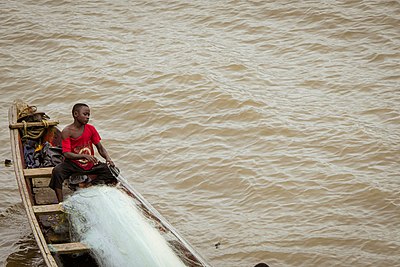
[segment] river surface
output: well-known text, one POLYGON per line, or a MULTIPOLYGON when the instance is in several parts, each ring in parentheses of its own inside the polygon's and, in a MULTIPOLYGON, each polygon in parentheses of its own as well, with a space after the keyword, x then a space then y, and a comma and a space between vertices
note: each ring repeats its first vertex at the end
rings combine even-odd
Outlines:
POLYGON ((324 266, 400 266, 400 1, 365 1, 139 1, 5 0, 0 2, 0 132, 0 264, 7 266, 43 266, 43 262, 29 227, 19 194, 12 167, 6 167, 2 161, 12 158, 9 139, 7 112, 14 99, 20 98, 46 112, 51 118, 60 120, 61 128, 72 122, 71 109, 75 102, 86 102, 92 109, 91 123, 96 126, 106 147, 125 178, 144 195, 213 266, 236 266, 251 267, 262 261, 273 267, 324 266))

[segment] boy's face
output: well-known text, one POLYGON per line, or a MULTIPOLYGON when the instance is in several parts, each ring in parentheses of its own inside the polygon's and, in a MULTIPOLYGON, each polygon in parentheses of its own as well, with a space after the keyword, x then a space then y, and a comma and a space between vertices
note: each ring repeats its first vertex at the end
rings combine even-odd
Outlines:
POLYGON ((87 124, 89 121, 90 113, 90 109, 87 107, 84 106, 74 113, 74 115, 75 119, 82 124, 87 124))

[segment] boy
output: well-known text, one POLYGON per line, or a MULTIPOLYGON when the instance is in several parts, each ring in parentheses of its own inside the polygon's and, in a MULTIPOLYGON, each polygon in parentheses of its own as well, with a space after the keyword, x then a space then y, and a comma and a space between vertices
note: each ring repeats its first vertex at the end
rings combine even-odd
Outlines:
POLYGON ((68 178, 73 174, 96 174, 98 179, 115 179, 109 170, 108 165, 114 166, 114 164, 107 152, 100 141, 101 139, 95 127, 88 123, 90 115, 90 109, 88 105, 82 103, 78 103, 73 106, 72 113, 74 119, 73 123, 65 127, 62 131, 62 149, 65 160, 53 168, 52 176, 49 187, 55 190, 56 195, 59 202, 63 201, 62 185, 64 180, 68 178), (99 153, 106 161, 106 163, 100 163, 94 155, 93 145, 95 145, 99 153))

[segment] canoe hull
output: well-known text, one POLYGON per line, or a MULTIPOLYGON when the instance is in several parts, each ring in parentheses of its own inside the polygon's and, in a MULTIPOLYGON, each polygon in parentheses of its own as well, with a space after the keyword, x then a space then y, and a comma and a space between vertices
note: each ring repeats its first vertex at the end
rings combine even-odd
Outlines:
MULTIPOLYGON (((47 186, 51 176, 51 168, 25 169, 24 151, 21 136, 21 127, 25 127, 17 119, 17 107, 14 103, 9 109, 10 138, 16 179, 21 197, 33 235, 37 243, 45 264, 50 267, 67 266, 97 266, 95 260, 91 258, 90 248, 80 243, 72 242, 69 240, 69 232, 62 234, 55 234, 48 230, 52 227, 52 224, 57 223, 57 216, 63 216, 64 220, 68 217, 63 215, 59 204, 55 204, 57 201, 54 192, 47 186), (74 253, 74 256, 68 256, 74 253)), ((120 181, 119 187, 134 199, 141 211, 161 231, 159 231, 169 243, 178 253, 184 263, 188 266, 210 266, 158 211, 149 203, 143 198, 141 194, 125 181, 120 181)), ((57 126, 57 122, 51 121, 42 123, 38 122, 32 123, 27 127, 47 127, 41 139, 41 143, 47 141, 56 146, 61 146, 61 133, 57 126)), ((65 186, 65 190, 64 194, 69 194, 74 193, 65 186)))

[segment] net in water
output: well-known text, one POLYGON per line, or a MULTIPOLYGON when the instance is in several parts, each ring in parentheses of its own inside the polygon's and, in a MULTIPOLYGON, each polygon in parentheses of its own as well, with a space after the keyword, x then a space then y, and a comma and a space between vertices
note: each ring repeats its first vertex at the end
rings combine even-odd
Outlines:
POLYGON ((108 267, 135 266, 141 267, 146 266, 169 266, 174 267, 185 266, 166 241, 161 235, 149 222, 138 209, 135 201, 124 192, 114 187, 102 186, 95 186, 88 188, 79 190, 66 200, 63 205, 70 218, 71 230, 75 241, 81 242, 89 246, 96 260, 100 266, 108 267))

